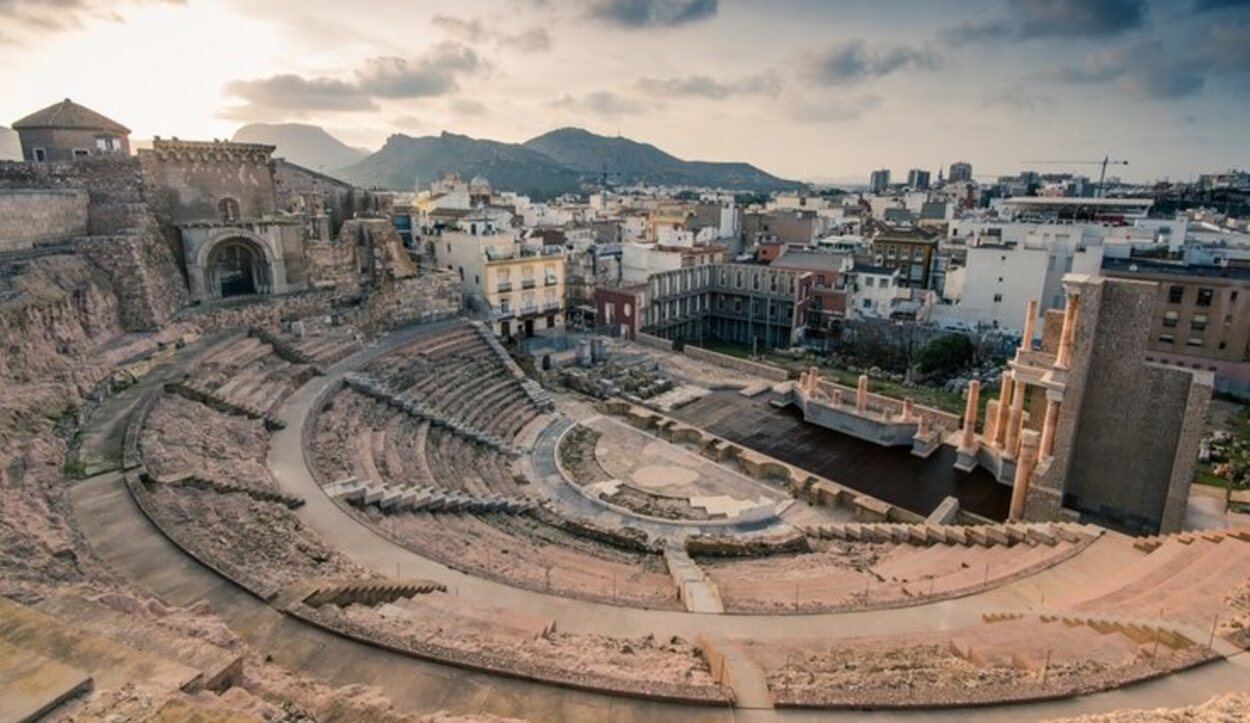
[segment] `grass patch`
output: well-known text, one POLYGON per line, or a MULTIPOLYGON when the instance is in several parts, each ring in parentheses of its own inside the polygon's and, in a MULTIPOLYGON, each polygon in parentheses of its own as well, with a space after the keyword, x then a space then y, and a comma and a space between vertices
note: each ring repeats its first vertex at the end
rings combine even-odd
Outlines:
MULTIPOLYGON (((807 356, 798 358, 771 350, 764 351, 753 359, 748 346, 720 341, 714 342, 708 341, 701 348, 739 358, 751 359, 792 371, 803 371, 814 365, 818 367, 821 375, 836 383, 851 387, 857 387, 860 372, 850 370, 830 363, 827 358, 807 356)), ((890 380, 870 377, 869 392, 900 399, 911 396, 917 404, 962 416, 966 406, 963 394, 925 385, 908 385, 890 380)), ((978 401, 982 415, 991 396, 983 393, 978 401)))

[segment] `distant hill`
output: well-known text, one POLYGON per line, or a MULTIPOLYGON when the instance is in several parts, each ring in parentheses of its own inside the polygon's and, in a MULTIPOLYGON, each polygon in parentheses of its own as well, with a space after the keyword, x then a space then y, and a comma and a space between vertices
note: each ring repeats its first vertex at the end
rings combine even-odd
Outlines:
POLYGON ((22 154, 19 139, 17 132, 7 127, 0 126, 0 161, 7 160, 22 160, 22 154))
POLYGON ((232 140, 236 142, 267 144, 277 146, 274 155, 310 169, 328 172, 354 164, 367 156, 369 152, 348 146, 317 126, 296 123, 274 124, 257 124, 244 125, 234 135, 232 140))
POLYGON ((410 191, 418 181, 423 185, 447 172, 457 172, 467 180, 479 175, 486 177, 496 189, 513 191, 541 198, 547 198, 578 190, 580 174, 539 152, 520 145, 503 143, 444 132, 438 136, 412 137, 400 134, 391 135, 382 149, 355 164, 335 171, 333 175, 361 186, 410 191))
POLYGON ((698 186, 757 192, 767 192, 798 189, 804 184, 779 178, 746 163, 687 161, 679 159, 651 145, 620 137, 601 136, 578 128, 561 128, 524 142, 525 147, 541 152, 589 178, 601 178, 605 171, 614 183, 642 183, 673 186, 677 185, 698 186))

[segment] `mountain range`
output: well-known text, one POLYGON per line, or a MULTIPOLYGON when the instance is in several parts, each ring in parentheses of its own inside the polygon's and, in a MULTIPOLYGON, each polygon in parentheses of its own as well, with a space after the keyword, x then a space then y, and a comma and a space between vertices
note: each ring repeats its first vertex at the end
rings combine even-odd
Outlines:
POLYGON ((314 170, 330 171, 346 167, 358 162, 370 154, 367 150, 350 147, 318 126, 296 123, 270 124, 255 123, 242 126, 233 136, 232 141, 243 143, 259 143, 277 146, 274 155, 314 170))
POLYGON ((413 137, 401 134, 390 135, 382 149, 367 155, 342 143, 319 127, 296 124, 251 124, 235 134, 234 140, 277 145, 276 154, 305 167, 319 169, 357 185, 408 191, 453 170, 466 179, 483 175, 495 189, 513 191, 542 199, 580 190, 582 183, 607 181, 615 185, 641 184, 704 187, 753 192, 768 192, 801 188, 805 184, 776 177, 746 163, 685 161, 648 144, 621 137, 606 137, 576 128, 559 128, 518 145, 446 132, 436 136, 413 137), (331 161, 344 158, 348 159, 339 165, 331 161))

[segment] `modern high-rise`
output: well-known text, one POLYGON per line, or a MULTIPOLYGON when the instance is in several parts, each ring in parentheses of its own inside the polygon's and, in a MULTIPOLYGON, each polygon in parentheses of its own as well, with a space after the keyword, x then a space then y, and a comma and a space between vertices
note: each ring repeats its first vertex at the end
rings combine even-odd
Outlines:
POLYGON ((870 190, 874 193, 880 193, 886 190, 890 183, 890 173, 889 169, 879 169, 872 172, 870 178, 870 190))
POLYGON ((972 167, 969 163, 960 161, 951 164, 948 176, 948 181, 952 183, 959 182, 972 181, 973 177, 972 172, 972 167))
POLYGON ((925 170, 917 169, 911 169, 908 174, 908 178, 907 185, 913 190, 921 191, 928 190, 930 183, 930 172, 925 170))

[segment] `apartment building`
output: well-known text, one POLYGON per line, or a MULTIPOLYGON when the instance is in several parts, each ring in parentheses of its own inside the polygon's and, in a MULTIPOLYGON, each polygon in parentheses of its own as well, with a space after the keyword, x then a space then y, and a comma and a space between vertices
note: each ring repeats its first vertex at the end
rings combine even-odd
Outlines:
POLYGON ((565 260, 563 246, 543 245, 540 240, 523 244, 511 230, 500 229, 489 217, 472 214, 459 219, 456 226, 428 229, 422 237, 422 247, 437 267, 456 271, 460 277, 465 298, 470 305, 482 304, 489 311, 492 328, 501 337, 531 336, 535 331, 563 327, 565 320, 565 260))
POLYGON ((1154 282, 1157 286, 1150 331, 1147 360, 1175 366, 1214 372, 1216 391, 1250 398, 1250 268, 1188 265, 1183 263, 1134 258, 1130 259, 1108 258, 1103 261, 1102 274, 1108 277, 1154 282))
POLYGON ((790 347, 802 338, 812 297, 814 276, 811 272, 780 269, 753 263, 727 263, 679 269, 653 275, 647 284, 645 312, 642 316, 644 330, 653 335, 696 343, 708 340, 727 341, 761 348, 790 347))
POLYGON ((935 234, 916 228, 906 229, 883 227, 872 241, 871 249, 880 266, 899 269, 901 276, 900 280, 903 286, 909 288, 932 289, 934 264, 939 242, 935 234))
POLYGON ((538 330, 561 328, 565 320, 565 260, 560 247, 535 247, 518 245, 511 248, 489 248, 484 253, 482 268, 484 292, 491 311, 492 329, 501 337, 530 337, 538 330))

